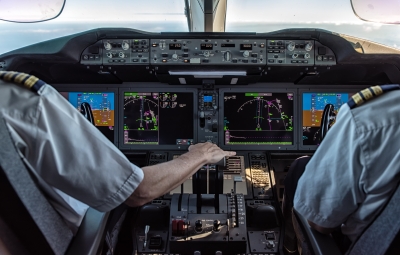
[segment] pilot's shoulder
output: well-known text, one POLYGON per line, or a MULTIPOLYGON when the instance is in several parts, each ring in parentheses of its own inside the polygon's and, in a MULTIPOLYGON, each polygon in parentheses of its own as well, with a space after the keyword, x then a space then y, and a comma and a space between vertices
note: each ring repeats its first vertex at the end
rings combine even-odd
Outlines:
POLYGON ((11 71, 0 71, 0 80, 2 80, 6 82, 11 82, 22 86, 36 93, 40 90, 41 86, 42 88, 46 83, 41 80, 35 76, 24 73, 11 71))
POLYGON ((383 94, 390 91, 396 90, 400 90, 400 85, 398 84, 389 84, 387 85, 379 85, 370 87, 363 90, 353 95, 347 103, 350 109, 353 109, 357 107, 374 98, 378 97, 383 94))

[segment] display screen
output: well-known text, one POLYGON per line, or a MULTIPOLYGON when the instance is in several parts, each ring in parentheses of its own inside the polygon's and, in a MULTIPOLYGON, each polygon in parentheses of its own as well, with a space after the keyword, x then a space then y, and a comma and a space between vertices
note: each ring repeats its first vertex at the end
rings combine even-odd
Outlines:
POLYGON ((228 44, 224 43, 226 44, 221 44, 221 47, 235 47, 235 44, 228 44))
POLYGON ((240 50, 252 50, 252 44, 240 44, 240 50))
POLYGON ((189 145, 193 143, 194 132, 193 115, 193 93, 187 92, 124 92, 123 125, 123 143, 126 145, 175 145, 180 144, 185 145, 189 145))
POLYGON ((169 46, 169 50, 181 50, 182 46, 180 43, 170 43, 169 46))
POLYGON ((85 102, 89 104, 91 108, 93 114, 95 125, 110 141, 114 142, 114 128, 115 124, 114 99, 114 92, 59 92, 62 96, 68 100, 79 112, 80 110, 81 104, 85 102))
POLYGON ((246 92, 238 92, 234 93, 224 93, 224 145, 294 145, 294 132, 293 128, 294 116, 294 105, 293 101, 294 97, 293 93, 246 92))
POLYGON ((201 50, 212 50, 213 48, 213 44, 211 43, 201 43, 201 50))
POLYGON ((354 93, 343 93, 339 92, 335 93, 332 92, 328 93, 320 93, 317 92, 313 93, 303 93, 302 98, 302 112, 303 134, 303 145, 319 145, 318 133, 317 133, 321 125, 321 121, 323 112, 326 105, 329 104, 335 105, 334 106, 336 113, 342 105, 345 104, 354 93))

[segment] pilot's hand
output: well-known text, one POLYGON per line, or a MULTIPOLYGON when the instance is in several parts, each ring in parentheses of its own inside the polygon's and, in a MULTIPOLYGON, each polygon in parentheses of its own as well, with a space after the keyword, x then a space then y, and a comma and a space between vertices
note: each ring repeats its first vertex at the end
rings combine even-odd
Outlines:
POLYGON ((216 145, 212 143, 207 142, 205 143, 200 143, 193 145, 189 146, 189 148, 188 148, 190 152, 197 152, 204 156, 206 158, 207 162, 206 164, 214 164, 220 161, 223 157, 228 156, 232 156, 236 155, 236 152, 230 151, 225 151, 220 148, 216 145))

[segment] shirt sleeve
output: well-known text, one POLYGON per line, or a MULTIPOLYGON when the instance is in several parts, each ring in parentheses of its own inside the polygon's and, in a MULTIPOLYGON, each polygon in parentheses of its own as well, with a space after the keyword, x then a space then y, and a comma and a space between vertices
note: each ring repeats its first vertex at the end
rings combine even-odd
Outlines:
POLYGON ((48 183, 54 187, 94 208, 100 211, 108 211, 123 203, 135 190, 143 178, 143 171, 132 163, 95 127, 80 114, 74 107, 49 85, 45 85, 39 92, 41 96, 38 109, 39 113, 37 134, 34 153, 29 154, 36 159, 28 161, 35 163, 34 167, 40 176, 48 183))
POLYGON ((359 181, 363 166, 363 161, 362 152, 359 145, 359 138, 351 112, 347 104, 341 107, 335 124, 329 131, 321 144, 306 167, 305 171, 299 180, 294 199, 294 208, 303 216, 314 223, 322 227, 331 228, 337 227, 344 223, 351 213, 355 211, 363 199, 363 194, 359 188, 359 181))

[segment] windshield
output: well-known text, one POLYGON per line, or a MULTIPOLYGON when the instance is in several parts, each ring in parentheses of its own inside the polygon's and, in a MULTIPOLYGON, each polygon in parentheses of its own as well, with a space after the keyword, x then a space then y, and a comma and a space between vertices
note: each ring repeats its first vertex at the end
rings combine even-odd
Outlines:
MULTIPOLYGON (((3 41, 0 45, 0 54, 36 43, 92 29, 112 27, 129 28, 152 32, 189 32, 188 21, 186 14, 185 0, 151 0, 141 1, 115 0, 111 1, 99 0, 66 0, 64 10, 58 18, 49 21, 37 23, 13 23, 0 21, 0 37, 3 41)), ((368 40, 396 48, 400 48, 399 37, 399 25, 385 25, 362 21, 355 16, 351 7, 350 0, 323 1, 317 0, 282 0, 278 1, 262 0, 227 0, 226 32, 256 32, 261 33, 290 28, 317 28, 368 40)), ((197 5, 197 0, 191 2, 197 5)))

